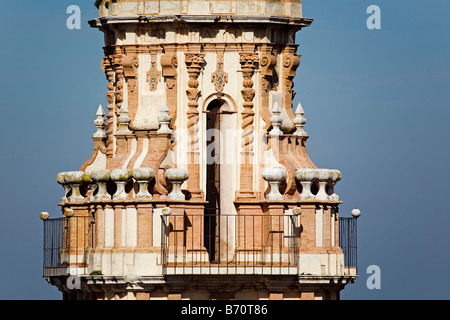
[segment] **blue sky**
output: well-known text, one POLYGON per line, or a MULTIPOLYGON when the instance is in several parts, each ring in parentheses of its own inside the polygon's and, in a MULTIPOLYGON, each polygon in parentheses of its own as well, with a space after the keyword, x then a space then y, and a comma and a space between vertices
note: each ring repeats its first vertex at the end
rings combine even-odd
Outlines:
MULTIPOLYGON (((342 299, 449 299, 447 271, 450 265, 450 251, 448 237, 450 219, 446 205, 450 157, 448 122, 450 118, 450 51, 448 17, 450 2, 443 0, 417 1, 389 0, 303 0, 304 16, 316 19, 312 26, 298 33, 299 52, 303 56, 295 81, 296 103, 301 101, 308 120, 305 130, 309 133, 308 148, 312 160, 320 167, 342 170, 343 178, 335 188, 342 201, 340 216, 347 216, 355 206, 362 210, 358 228, 359 279, 342 292, 342 299), (366 8, 374 4, 380 6, 382 14, 382 30, 368 30, 366 8), (381 290, 368 290, 366 268, 377 264, 381 270, 381 290)), ((76 169, 91 155, 95 113, 99 104, 105 105, 106 79, 99 66, 102 58, 103 35, 98 31, 89 27, 87 21, 98 14, 91 0, 1 1, 0 8, 0 25, 3 31, 0 58, 3 62, 0 89, 2 100, 0 134, 0 164, 2 169, 0 243, 0 299, 60 299, 60 294, 42 278, 42 223, 38 216, 41 211, 49 211, 52 217, 61 216, 57 205, 64 191, 56 182, 56 173, 76 169), (67 30, 66 25, 66 8, 73 3, 81 7, 83 23, 81 30, 67 30)))

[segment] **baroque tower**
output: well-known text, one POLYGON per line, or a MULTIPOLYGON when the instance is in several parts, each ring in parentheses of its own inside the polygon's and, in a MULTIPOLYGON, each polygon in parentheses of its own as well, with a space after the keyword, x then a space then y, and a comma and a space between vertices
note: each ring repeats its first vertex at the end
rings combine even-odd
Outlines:
POLYGON ((44 212, 44 277, 61 291, 65 299, 337 299, 341 290, 356 279, 356 209, 353 218, 339 218, 339 198, 333 188, 342 176, 338 170, 318 169, 307 154, 304 110, 300 104, 294 107, 294 80, 300 61, 295 38, 298 31, 311 25, 312 19, 303 18, 301 0, 96 0, 100 16, 88 23, 105 34, 104 58, 101 64, 107 80, 106 111, 100 106, 94 123, 97 129, 93 136, 94 148, 92 155, 77 171, 59 173, 56 179, 66 190, 61 200, 62 218, 51 219, 44 212))

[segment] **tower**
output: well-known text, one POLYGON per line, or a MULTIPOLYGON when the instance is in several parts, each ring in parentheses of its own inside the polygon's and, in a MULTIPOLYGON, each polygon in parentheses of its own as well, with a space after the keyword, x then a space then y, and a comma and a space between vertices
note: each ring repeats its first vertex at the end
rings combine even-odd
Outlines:
POLYGON ((44 212, 44 277, 61 291, 66 299, 338 299, 340 290, 356 279, 355 242, 356 218, 340 218, 338 209, 340 201, 333 188, 342 176, 338 170, 318 169, 307 154, 304 110, 300 104, 294 109, 293 81, 300 63, 295 34, 312 23, 311 19, 303 18, 301 1, 167 0, 98 0, 99 17, 89 23, 105 34, 104 58, 101 65, 108 83, 106 111, 100 106, 96 113, 93 154, 77 171, 60 173, 56 178, 66 191, 61 200, 63 218, 51 219, 44 212))

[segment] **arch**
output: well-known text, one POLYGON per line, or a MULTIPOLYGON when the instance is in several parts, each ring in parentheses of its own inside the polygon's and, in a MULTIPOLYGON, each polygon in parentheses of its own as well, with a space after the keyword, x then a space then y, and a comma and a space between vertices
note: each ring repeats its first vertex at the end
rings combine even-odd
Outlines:
POLYGON ((237 104, 233 98, 229 95, 224 93, 217 93, 217 92, 210 95, 205 99, 203 103, 202 110, 204 112, 208 112, 208 108, 211 103, 215 100, 226 102, 221 105, 229 107, 228 108, 228 109, 223 110, 222 108, 221 113, 237 113, 238 107, 237 109, 237 104))

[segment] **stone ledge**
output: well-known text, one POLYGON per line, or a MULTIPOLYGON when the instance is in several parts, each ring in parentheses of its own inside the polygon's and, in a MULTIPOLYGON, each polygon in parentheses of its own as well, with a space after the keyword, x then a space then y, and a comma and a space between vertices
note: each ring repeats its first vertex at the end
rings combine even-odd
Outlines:
POLYGON ((99 28, 105 25, 120 24, 129 24, 133 23, 137 24, 150 23, 172 23, 176 22, 185 23, 205 23, 209 24, 213 23, 230 24, 242 23, 253 24, 268 24, 291 25, 301 27, 309 27, 312 23, 314 19, 304 18, 294 18, 273 16, 269 17, 260 16, 220 15, 136 15, 134 16, 110 16, 93 19, 88 21, 91 27, 99 28))

